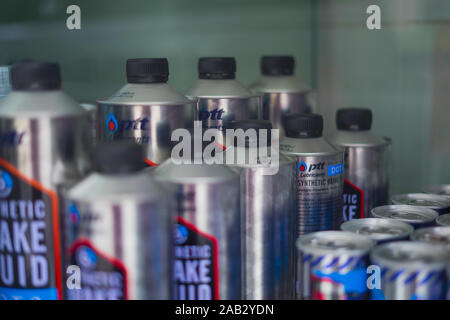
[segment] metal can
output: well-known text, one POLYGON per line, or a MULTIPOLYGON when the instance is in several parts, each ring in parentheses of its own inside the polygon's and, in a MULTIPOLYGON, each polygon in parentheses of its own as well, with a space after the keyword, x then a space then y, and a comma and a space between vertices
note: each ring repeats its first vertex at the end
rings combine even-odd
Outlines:
POLYGON ((417 241, 432 243, 437 244, 441 244, 446 246, 450 249, 450 227, 428 227, 426 228, 418 229, 412 234, 411 239, 417 241))
POLYGON ((0 248, 0 266, 2 277, 0 277, 0 299, 62 299, 63 293, 65 234, 65 208, 64 201, 66 190, 87 174, 91 167, 90 156, 92 140, 89 133, 89 114, 76 102, 60 90, 61 82, 59 65, 55 63, 27 62, 13 65, 10 72, 12 88, 11 93, 0 102, 0 222, 3 242, 0 248))
MULTIPOLYGON (((294 282, 295 246, 293 213, 293 196, 295 161, 283 155, 279 155, 277 173, 271 171, 274 158, 272 152, 279 152, 271 147, 270 138, 262 147, 261 138, 257 131, 254 147, 250 138, 245 146, 228 144, 224 156, 231 152, 236 161, 239 154, 245 155, 246 160, 252 152, 256 156, 255 163, 239 163, 235 161, 228 166, 240 174, 241 180, 242 220, 244 224, 242 228, 243 250, 243 262, 245 271, 244 298, 249 300, 272 299, 294 299, 294 282), (261 161, 262 157, 266 157, 266 162, 261 161), (264 147, 265 151, 260 150, 264 147)), ((270 131, 272 127, 269 121, 251 120, 232 121, 227 129, 241 129, 245 131, 249 129, 270 131)))
POLYGON ((284 120, 286 115, 300 113, 311 113, 314 106, 314 92, 312 88, 294 75, 295 61, 293 56, 263 56, 261 59, 261 69, 262 77, 250 86, 252 91, 263 95, 262 102, 262 110, 261 115, 262 119, 271 121, 274 127, 280 129, 280 137, 284 137, 284 120))
POLYGON ((444 195, 450 196, 450 184, 445 184, 443 185, 437 185, 429 187, 424 190, 424 192, 433 194, 444 195))
POLYGON ((370 109, 356 108, 344 108, 337 111, 336 115, 337 131, 328 139, 332 144, 336 146, 344 149, 344 181, 343 204, 343 220, 346 221, 359 218, 366 218, 370 216, 370 210, 375 207, 388 204, 387 148, 389 144, 386 140, 378 137, 371 132, 372 118, 372 113, 370 109))
POLYGON ((404 240, 408 240, 414 229, 412 226, 406 223, 392 219, 367 218, 363 219, 358 219, 344 222, 341 226, 341 230, 368 236, 378 244, 395 241, 404 240))
POLYGON ((434 222, 438 215, 437 212, 431 209, 406 205, 387 205, 383 206, 377 207, 371 210, 372 216, 376 218, 391 219, 399 220, 400 221, 411 224, 415 229, 429 226, 433 225, 434 222))
POLYGON ((212 164, 184 164, 176 165, 173 160, 169 159, 153 171, 158 180, 167 183, 176 190, 176 196, 173 202, 177 205, 173 239, 175 248, 174 265, 174 276, 175 298, 179 300, 197 300, 242 299, 242 272, 241 245, 240 187, 239 175, 224 165, 212 164))
POLYGON ((98 100, 98 124, 97 135, 99 141, 128 140, 133 140, 137 143, 145 145, 147 152, 146 163, 151 166, 156 166, 170 157, 172 145, 171 134, 174 129, 188 127, 192 127, 195 113, 194 103, 178 92, 168 84, 168 61, 164 58, 156 59, 127 59, 127 84, 116 93, 108 99, 98 100))
POLYGON ((92 134, 93 143, 94 145, 97 139, 97 106, 96 104, 86 103, 82 103, 81 105, 84 109, 90 113, 90 126, 92 134))
POLYGON ((68 264, 79 267, 81 278, 80 287, 68 288, 67 295, 68 300, 87 300, 168 299, 172 298, 172 243, 171 238, 173 221, 169 207, 170 193, 154 180, 148 172, 142 171, 146 164, 142 160, 145 155, 143 148, 133 143, 116 142, 108 144, 99 144, 95 152, 96 172, 88 176, 69 191, 67 215, 71 222, 72 237, 68 255, 68 264))
POLYGON ((431 194, 421 193, 411 193, 407 194, 403 194, 392 197, 392 203, 399 205, 410 205, 419 207, 423 208, 427 208, 435 210, 439 214, 450 213, 450 196, 442 195, 431 194))
POLYGON ((343 152, 337 149, 322 138, 323 121, 322 116, 315 114, 299 114, 286 117, 286 137, 280 142, 280 151, 289 156, 296 157, 296 174, 295 185, 296 208, 298 223, 298 228, 296 232, 296 236, 311 232, 334 229, 338 229, 342 220, 343 165, 343 152))
POLYGON ((369 298, 369 291, 367 285, 367 275, 366 270, 369 264, 368 256, 369 252, 375 243, 368 237, 349 232, 341 231, 322 231, 302 236, 297 240, 298 258, 298 277, 300 287, 298 299, 330 300, 361 300, 369 298))
POLYGON ((380 268, 381 282, 380 287, 372 289, 372 300, 426 300, 445 299, 446 293, 446 281, 445 268, 449 258, 448 250, 443 246, 428 243, 413 241, 402 241, 384 244, 375 248, 370 255, 371 262, 380 268))
POLYGON ((197 102, 196 109, 196 119, 202 121, 203 128, 214 128, 219 129, 216 141, 221 144, 224 144, 224 137, 223 130, 231 121, 235 120, 258 119, 261 100, 261 96, 253 94, 251 91, 235 79, 236 67, 236 63, 234 58, 221 58, 209 57, 199 59, 198 66, 199 79, 186 91, 186 96, 197 102))
POLYGON ((450 226, 450 214, 443 214, 436 218, 436 224, 442 226, 450 226))

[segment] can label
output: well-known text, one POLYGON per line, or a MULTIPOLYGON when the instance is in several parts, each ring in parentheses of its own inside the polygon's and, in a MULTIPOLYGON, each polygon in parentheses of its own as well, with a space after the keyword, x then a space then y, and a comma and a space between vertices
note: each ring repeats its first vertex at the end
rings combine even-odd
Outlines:
POLYGON ((75 241, 69 251, 70 255, 70 264, 80 267, 81 283, 80 288, 68 289, 67 295, 69 300, 124 300, 128 299, 127 281, 127 272, 125 267, 121 261, 113 257, 109 257, 96 248, 86 239, 80 239, 75 241))
POLYGON ((363 190, 352 183, 348 180, 344 178, 343 201, 343 220, 346 221, 365 217, 364 216, 364 194, 363 190))
POLYGON ((174 264, 174 275, 176 290, 176 298, 179 300, 219 300, 219 275, 218 252, 218 242, 215 237, 199 230, 196 226, 188 222, 181 217, 177 217, 177 222, 174 229, 175 259, 174 264))
POLYGON ((50 300, 61 299, 62 293, 61 263, 58 212, 58 199, 56 193, 44 187, 37 181, 27 177, 6 161, 0 158, 0 299, 29 300, 50 300))

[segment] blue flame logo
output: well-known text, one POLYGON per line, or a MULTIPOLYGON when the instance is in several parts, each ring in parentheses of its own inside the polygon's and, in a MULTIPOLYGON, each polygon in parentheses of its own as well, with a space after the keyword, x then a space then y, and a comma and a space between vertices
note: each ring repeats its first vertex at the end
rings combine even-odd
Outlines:
POLYGON ((77 262, 82 266, 86 268, 91 269, 95 267, 97 263, 97 256, 95 252, 90 248, 85 246, 82 246, 77 253, 77 262))
POLYGON ((0 197, 3 198, 8 197, 11 192, 13 186, 13 182, 12 178, 8 172, 1 170, 0 171, 0 197))
POLYGON ((188 231, 186 227, 182 225, 178 224, 175 225, 174 234, 174 239, 177 245, 178 244, 183 244, 187 239, 188 235, 188 231))
POLYGON ((118 129, 118 123, 115 117, 112 113, 110 113, 107 118, 106 121, 106 126, 107 130, 113 133, 117 131, 118 129))
POLYGON ((302 172, 306 171, 308 167, 307 168, 307 164, 303 161, 301 161, 298 166, 298 170, 301 172, 302 172))

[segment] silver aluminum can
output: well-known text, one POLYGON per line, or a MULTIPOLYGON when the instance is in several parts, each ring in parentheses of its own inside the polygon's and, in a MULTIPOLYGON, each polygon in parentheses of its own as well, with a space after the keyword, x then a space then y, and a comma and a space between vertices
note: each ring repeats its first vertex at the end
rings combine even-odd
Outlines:
POLYGON ((298 258, 298 273, 297 277, 300 285, 299 299, 327 300, 363 300, 369 298, 369 291, 367 287, 367 275, 366 270, 369 264, 368 255, 374 243, 369 237, 349 232, 341 231, 322 231, 302 236, 297 240, 298 258))
POLYGON ((68 300, 101 300, 172 299, 172 233, 173 217, 169 204, 171 193, 154 180, 147 170, 124 173, 94 172, 69 191, 67 212, 72 232, 68 264, 80 267, 81 288, 67 289, 68 300))
MULTIPOLYGON (((295 188, 296 208, 298 223, 298 227, 296 231, 296 236, 312 232, 326 230, 337 230, 341 224, 342 218, 343 166, 343 152, 337 149, 322 138, 321 134, 317 136, 308 138, 295 138, 287 136, 280 142, 280 151, 286 155, 296 158, 295 188)), ((293 116, 287 118, 287 134, 289 135, 289 125, 295 126, 296 118, 293 116)), ((322 116, 302 114, 300 117, 307 117, 306 121, 314 121, 322 116)), ((302 125, 303 121, 298 124, 302 125)))
POLYGON ((250 86, 251 90, 256 93, 262 94, 262 103, 260 115, 263 120, 268 120, 272 122, 274 128, 280 129, 280 137, 284 137, 284 119, 286 115, 300 113, 311 113, 315 106, 315 93, 310 86, 294 75, 295 63, 293 56, 265 56, 261 58, 261 69, 262 77, 250 86))
POLYGON ((371 210, 371 214, 373 218, 392 219, 398 220, 410 224, 416 229, 433 225, 434 221, 438 216, 437 212, 431 209, 406 205, 387 205, 383 206, 377 207, 371 210))
POLYGON ((127 64, 127 73, 128 83, 120 89, 110 98, 98 100, 98 123, 97 136, 99 141, 128 140, 133 140, 137 143, 142 144, 147 148, 146 162, 151 166, 156 166, 170 157, 172 145, 171 138, 172 131, 178 128, 192 127, 194 118, 194 103, 178 92, 167 83, 168 72, 167 59, 128 59, 127 64), (155 74, 149 73, 154 67, 166 71, 155 74))
POLYGON ((336 119, 338 129, 333 135, 329 137, 329 141, 337 147, 344 149, 344 177, 343 210, 342 212, 344 221, 360 218, 366 218, 370 216, 370 210, 375 207, 388 204, 388 172, 387 155, 389 143, 386 139, 380 138, 370 131, 372 116, 370 109, 356 108, 345 108, 337 110, 336 119))
POLYGON ((445 184, 443 185, 437 185, 426 188, 425 188, 424 192, 433 194, 444 195, 450 196, 450 184, 445 184))
POLYGON ((186 96, 196 101, 196 119, 202 121, 202 125, 204 129, 213 128, 219 129, 219 136, 215 138, 217 142, 223 145, 225 135, 223 131, 231 121, 236 120, 258 119, 261 102, 261 95, 254 94, 250 90, 235 79, 236 64, 234 58, 199 58, 199 78, 186 92, 186 96))
POLYGON ((239 175, 224 165, 188 164, 175 165, 170 158, 153 171, 158 180, 166 183, 175 189, 176 195, 172 201, 176 204, 176 223, 174 227, 174 244, 175 248, 174 275, 175 298, 179 300, 193 300, 242 299, 242 267, 241 250, 242 246, 241 231, 240 200, 239 175))
POLYGON ((442 226, 449 226, 450 228, 450 214, 443 214, 436 218, 436 224, 442 226))
POLYGON ((375 248, 372 252, 370 256, 372 263, 380 268, 381 280, 380 288, 376 288, 371 291, 373 300, 428 300, 445 299, 446 293, 446 280, 445 269, 446 265, 449 261, 449 254, 448 249, 443 246, 428 243, 412 241, 401 241, 384 244, 375 248))
POLYGON ((445 245, 450 251, 450 227, 428 227, 426 228, 422 228, 417 230, 412 234, 411 239, 415 241, 427 242, 429 243, 445 245))
POLYGON ((414 229, 411 225, 397 220, 391 219, 367 218, 363 219, 352 220, 344 222, 341 226, 341 230, 368 236, 378 244, 395 241, 404 240, 408 240, 414 229))
POLYGON ((428 208, 434 210, 439 214, 450 213, 450 196, 445 195, 441 195, 421 193, 411 193, 398 195, 392 197, 392 203, 399 205, 408 205, 415 206, 423 208, 428 208))
MULTIPOLYGON (((244 298, 249 300, 272 299, 294 299, 294 282, 295 246, 293 212, 293 195, 295 160, 280 154, 278 172, 274 174, 269 173, 270 168, 259 161, 258 164, 234 164, 229 166, 239 173, 241 178, 242 216, 244 225, 242 229, 242 239, 245 239, 243 254, 243 262, 245 266, 245 293, 244 298)), ((259 148, 247 148, 228 146, 224 156, 229 152, 233 152, 235 156, 239 153, 245 154, 251 152, 259 153, 259 148)), ((270 156, 270 146, 264 154, 270 156)))
POLYGON ((11 72, 14 77, 19 79, 19 88, 14 88, 9 95, 0 102, 0 220, 3 243, 0 249, 0 299, 42 299, 49 300, 63 298, 65 240, 66 232, 64 202, 66 190, 82 178, 91 169, 90 156, 92 140, 89 133, 89 114, 77 103, 59 89, 59 68, 57 64, 31 62, 13 66, 11 72), (20 245, 12 247, 12 241, 20 241, 20 245))

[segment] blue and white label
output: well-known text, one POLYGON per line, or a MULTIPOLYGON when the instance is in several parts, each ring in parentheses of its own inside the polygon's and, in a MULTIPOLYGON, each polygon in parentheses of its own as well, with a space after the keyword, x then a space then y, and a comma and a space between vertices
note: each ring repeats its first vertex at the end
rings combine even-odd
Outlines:
POLYGON ((328 165, 328 172, 327 170, 328 176, 332 176, 342 174, 344 169, 344 164, 342 163, 340 164, 332 165, 328 165))

